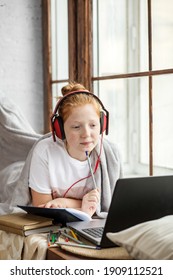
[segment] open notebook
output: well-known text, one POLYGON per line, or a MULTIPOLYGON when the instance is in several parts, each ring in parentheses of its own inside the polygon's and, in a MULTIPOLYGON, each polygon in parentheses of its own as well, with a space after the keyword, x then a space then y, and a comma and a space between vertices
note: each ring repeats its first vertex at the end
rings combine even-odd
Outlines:
POLYGON ((34 215, 41 216, 53 219, 55 224, 59 224, 66 225, 67 222, 80 221, 87 221, 91 220, 91 217, 86 213, 82 211, 76 209, 70 208, 50 208, 38 207, 32 206, 18 205, 18 207, 22 209, 28 213, 34 215))

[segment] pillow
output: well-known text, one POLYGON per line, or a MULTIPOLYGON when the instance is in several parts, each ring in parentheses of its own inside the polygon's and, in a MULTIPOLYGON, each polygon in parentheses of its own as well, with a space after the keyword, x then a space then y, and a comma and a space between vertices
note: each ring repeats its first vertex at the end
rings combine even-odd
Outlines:
POLYGON ((142 223, 124 230, 119 232, 113 233, 111 232, 107 233, 107 237, 114 243, 125 248, 132 257, 132 258, 140 260, 166 260, 173 259, 173 215, 169 215, 158 219, 142 223))

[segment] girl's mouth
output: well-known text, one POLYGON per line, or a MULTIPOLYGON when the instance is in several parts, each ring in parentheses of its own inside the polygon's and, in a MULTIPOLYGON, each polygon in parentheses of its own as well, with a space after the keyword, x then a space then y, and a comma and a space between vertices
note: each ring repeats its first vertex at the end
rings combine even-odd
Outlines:
POLYGON ((85 142, 81 143, 81 147, 82 146, 86 148, 90 147, 92 144, 92 142, 85 142))
POLYGON ((91 142, 82 142, 81 145, 86 146, 90 145, 91 144, 93 143, 91 142))

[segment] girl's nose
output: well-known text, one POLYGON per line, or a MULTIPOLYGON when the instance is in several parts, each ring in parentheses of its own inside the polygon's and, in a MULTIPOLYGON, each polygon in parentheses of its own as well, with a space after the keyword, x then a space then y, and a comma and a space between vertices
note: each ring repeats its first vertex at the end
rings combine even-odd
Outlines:
POLYGON ((81 133, 82 138, 83 137, 86 137, 90 135, 90 130, 88 126, 83 126, 81 133))

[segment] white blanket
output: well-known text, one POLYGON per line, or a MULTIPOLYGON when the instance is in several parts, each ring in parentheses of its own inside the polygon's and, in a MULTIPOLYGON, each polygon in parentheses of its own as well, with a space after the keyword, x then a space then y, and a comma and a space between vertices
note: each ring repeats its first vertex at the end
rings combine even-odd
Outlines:
POLYGON ((14 201, 17 197, 17 202, 22 204, 28 200, 28 190, 27 190, 21 186, 19 193, 15 193, 17 183, 20 184, 21 180, 23 180, 22 176, 24 173, 22 172, 26 159, 31 148, 37 139, 39 139, 41 135, 35 133, 25 117, 15 103, 7 98, 4 93, 1 92, 0 95, 0 214, 4 214, 12 212, 14 208, 10 208, 10 206, 14 201))

